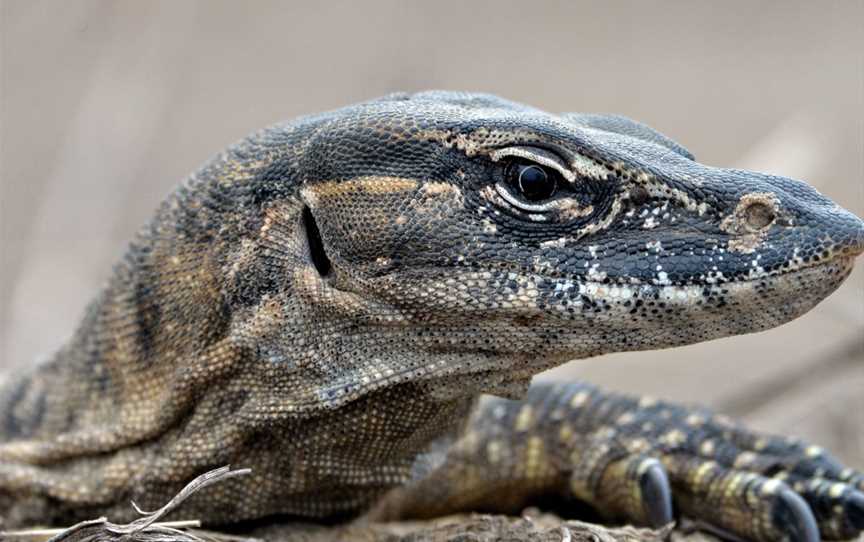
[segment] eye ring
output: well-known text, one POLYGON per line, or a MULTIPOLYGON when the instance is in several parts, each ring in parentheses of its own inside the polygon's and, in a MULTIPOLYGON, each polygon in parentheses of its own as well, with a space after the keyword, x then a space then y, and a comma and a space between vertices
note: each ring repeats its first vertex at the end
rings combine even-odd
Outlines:
POLYGON ((510 184, 526 201, 537 202, 549 199, 555 194, 558 188, 560 174, 558 172, 532 162, 513 161, 508 168, 507 175, 510 184))

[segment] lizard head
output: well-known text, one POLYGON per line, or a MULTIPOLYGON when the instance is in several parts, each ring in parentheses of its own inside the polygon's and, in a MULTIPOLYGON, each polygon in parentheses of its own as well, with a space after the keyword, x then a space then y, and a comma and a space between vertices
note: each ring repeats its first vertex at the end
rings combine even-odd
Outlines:
POLYGON ((441 352, 452 351, 520 360, 535 373, 540 365, 609 352, 661 348, 768 329, 801 315, 835 290, 850 272, 854 258, 864 250, 864 223, 801 181, 753 172, 700 165, 686 149, 644 125, 616 116, 571 114, 553 115, 491 96, 436 92, 388 98, 346 110, 310 145, 313 164, 302 190, 315 228, 314 254, 325 285, 366 299, 381 327, 408 328, 417 348, 441 352))

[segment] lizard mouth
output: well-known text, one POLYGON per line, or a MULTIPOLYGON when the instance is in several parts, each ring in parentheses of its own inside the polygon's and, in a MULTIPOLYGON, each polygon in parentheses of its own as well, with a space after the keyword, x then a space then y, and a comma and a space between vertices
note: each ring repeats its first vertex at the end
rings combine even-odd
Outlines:
MULTIPOLYGON (((720 275, 708 281, 678 281, 659 284, 644 281, 620 280, 602 281, 593 279, 580 275, 569 276, 564 274, 526 272, 522 269, 499 266, 491 266, 495 271, 510 275, 518 275, 526 279, 547 281, 557 288, 569 286, 576 289, 580 285, 594 288, 607 289, 626 287, 633 289, 645 288, 660 289, 675 289, 717 287, 738 285, 745 286, 764 281, 793 277, 804 272, 812 272, 822 268, 829 274, 841 273, 844 280, 852 270, 858 253, 844 251, 815 261, 803 262, 792 267, 786 266, 777 269, 764 271, 739 278, 726 278, 720 275)), ((447 266, 434 266, 411 270, 392 271, 375 277, 369 284, 378 283, 381 292, 392 292, 394 284, 409 279, 412 284, 421 284, 434 271, 445 271, 454 276, 464 275, 468 280, 477 280, 480 275, 488 274, 492 269, 484 267, 462 268, 447 266)))
MULTIPOLYGON (((644 345, 637 349, 656 348, 764 330, 778 326, 806 313, 840 286, 853 270, 854 257, 844 254, 825 260, 748 279, 722 283, 691 285, 620 285, 536 275, 523 275, 525 282, 518 290, 502 295, 496 287, 482 293, 489 301, 480 309, 475 303, 449 304, 451 287, 436 293, 436 302, 447 306, 447 318, 406 317, 405 322, 412 321, 433 329, 445 329, 452 339, 461 336, 459 329, 467 321, 476 326, 504 326, 514 333, 549 334, 548 347, 559 341, 553 337, 558 333, 582 335, 586 329, 602 329, 603 333, 620 333, 622 337, 638 333, 645 333, 644 345), (699 337, 682 331, 700 326, 705 328, 699 337)), ((391 273, 373 288, 407 313, 425 314, 426 304, 409 307, 404 306, 406 296, 391 297, 399 292, 391 273)), ((470 272, 457 281, 467 284, 488 284, 495 281, 482 273, 470 272)), ((407 276, 402 275, 397 282, 428 285, 428 275, 418 271, 407 276)), ((633 343, 621 344, 623 350, 633 350, 633 343)), ((478 349, 496 350, 492 346, 479 345, 478 349)), ((572 357, 584 357, 581 352, 571 352, 572 357)))

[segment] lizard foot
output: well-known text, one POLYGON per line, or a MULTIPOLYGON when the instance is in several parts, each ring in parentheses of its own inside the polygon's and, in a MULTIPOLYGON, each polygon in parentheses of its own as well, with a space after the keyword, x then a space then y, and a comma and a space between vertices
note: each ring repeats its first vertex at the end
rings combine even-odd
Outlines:
POLYGON ((721 534, 760 540, 794 540, 847 539, 856 537, 864 528, 864 475, 842 465, 822 449, 793 439, 763 435, 736 424, 725 417, 664 402, 638 401, 615 395, 597 394, 595 400, 619 404, 604 407, 615 413, 611 422, 590 438, 588 447, 573 454, 576 467, 570 476, 574 493, 585 497, 607 515, 651 525, 663 520, 670 496, 679 514, 695 519, 721 534), (639 503, 623 505, 634 496, 639 503))
POLYGON ((763 435, 740 426, 724 416, 669 403, 605 393, 583 385, 571 395, 570 403, 585 402, 581 408, 595 416, 593 432, 573 448, 571 484, 575 494, 593 503, 604 514, 653 526, 663 519, 670 496, 679 514, 692 518, 726 536, 762 540, 814 540, 855 538, 864 528, 864 475, 843 466, 822 449, 794 439, 763 435), (628 499, 638 501, 627 505, 628 499))
POLYGON ((525 506, 554 497, 565 503, 579 500, 608 520, 657 527, 671 522, 676 515, 687 517, 708 530, 730 539, 811 541, 854 538, 864 530, 864 474, 845 467, 820 448, 793 439, 763 435, 703 409, 685 407, 661 401, 609 393, 581 384, 533 386, 524 402, 490 398, 478 405, 464 434, 450 446, 443 458, 414 482, 386 497, 372 515, 380 518, 429 517, 466 510, 517 513, 525 506))

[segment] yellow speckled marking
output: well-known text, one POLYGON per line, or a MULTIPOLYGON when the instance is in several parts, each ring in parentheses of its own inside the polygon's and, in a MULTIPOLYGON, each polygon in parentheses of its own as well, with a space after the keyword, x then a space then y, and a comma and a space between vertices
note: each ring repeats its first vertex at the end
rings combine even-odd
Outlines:
POLYGON ((628 451, 632 453, 642 453, 647 452, 651 448, 650 444, 647 439, 641 438, 635 438, 628 442, 627 447, 628 451))
POLYGON ((573 437, 574 433, 573 429, 568 423, 564 423, 560 426, 558 435, 561 442, 567 442, 573 437))
POLYGON ((523 432, 530 428, 534 418, 533 413, 533 409, 531 405, 526 404, 520 409, 515 422, 515 431, 519 432, 523 432))
POLYGON ((829 490, 829 496, 836 499, 841 497, 845 491, 847 486, 842 483, 833 483, 829 490))
POLYGON ((425 194, 432 195, 448 194, 461 195, 461 189, 458 187, 452 184, 444 182, 428 182, 423 185, 422 190, 425 194))
POLYGON ((638 404, 642 408, 649 408, 657 405, 659 401, 654 397, 649 396, 645 396, 640 399, 638 404))
POLYGON ((501 454, 503 447, 501 442, 497 440, 492 440, 487 443, 486 452, 487 458, 490 464, 497 464, 501 458, 501 454))
POLYGON ((314 205, 320 198, 337 198, 347 194, 353 196, 360 193, 374 194, 378 195, 412 191, 418 188, 419 183, 416 179, 384 176, 366 176, 344 181, 326 181, 307 186, 302 189, 302 193, 307 200, 314 205))
POLYGON ((739 453, 735 459, 734 464, 735 468, 744 468, 750 465, 756 460, 756 456, 753 452, 746 451, 739 453))
POLYGON ((545 466, 544 448, 542 438, 534 436, 529 438, 526 444, 525 473, 528 478, 534 478, 539 476, 545 466))
POLYGON ((743 474, 737 473, 732 475, 729 479, 725 489, 725 493, 729 496, 734 495, 745 480, 743 474))
POLYGON ((670 445, 668 446, 676 447, 683 443, 686 439, 686 435, 681 431, 677 429, 675 429, 663 435, 660 440, 665 444, 670 445))
POLYGON ((692 427, 698 427, 703 425, 706 421, 704 416, 697 414, 691 414, 686 417, 685 423, 692 427))
POLYGON ((618 424, 625 425, 630 423, 634 421, 635 417, 632 412, 626 412, 621 415, 616 420, 618 424))
POLYGON ((693 487, 700 487, 703 483, 703 478, 713 471, 716 465, 713 461, 708 461, 699 466, 694 473, 693 478, 693 487))
POLYGON ((812 458, 821 456, 824 452, 823 448, 817 446, 811 445, 806 448, 805 453, 806 456, 812 458))
POLYGON ((589 393, 585 391, 580 391, 574 395, 570 402, 570 406, 574 408, 578 408, 583 406, 589 398, 589 393))

